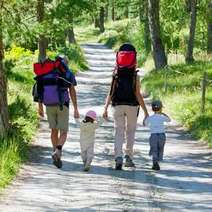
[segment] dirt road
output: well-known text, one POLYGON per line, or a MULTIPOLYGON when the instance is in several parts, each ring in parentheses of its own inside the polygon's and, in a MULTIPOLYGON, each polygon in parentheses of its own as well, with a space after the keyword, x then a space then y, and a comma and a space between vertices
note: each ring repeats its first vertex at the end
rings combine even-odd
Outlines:
MULTIPOLYGON (((113 158, 113 122, 111 121, 104 123, 97 132, 96 139, 96 154, 91 171, 88 173, 83 172, 78 139, 79 139, 79 131, 71 113, 70 124, 70 132, 68 140, 65 145, 63 154, 64 164, 63 168, 60 170, 54 167, 51 160, 51 147, 49 137, 49 130, 45 120, 41 122, 41 127, 31 154, 31 161, 22 167, 21 172, 15 181, 8 188, 1 197, 0 204, 0 211, 5 212, 17 212, 30 211, 30 212, 51 211, 144 211, 212 211, 212 155, 210 150, 194 141, 177 126, 168 127, 167 142, 165 149, 165 160, 161 166, 162 170, 158 172, 151 171, 151 162, 147 152, 149 148, 148 143, 149 132, 147 128, 139 126, 136 134, 135 155, 135 161, 137 168, 132 170, 124 168, 124 171, 117 171, 113 170, 114 163, 113 158)), ((107 92, 115 56, 111 50, 100 44, 89 44, 83 45, 90 67, 89 71, 81 73, 77 76, 78 86, 77 85, 80 114, 84 114, 89 109, 95 109, 100 116, 102 112, 105 97, 107 92)), ((142 113, 138 119, 142 120, 142 113)))

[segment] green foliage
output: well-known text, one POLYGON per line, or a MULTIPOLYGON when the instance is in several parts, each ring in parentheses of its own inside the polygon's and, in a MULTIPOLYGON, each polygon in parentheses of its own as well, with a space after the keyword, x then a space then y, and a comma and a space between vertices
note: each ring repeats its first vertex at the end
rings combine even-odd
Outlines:
POLYGON ((62 47, 58 49, 58 53, 61 54, 66 55, 69 59, 69 64, 71 68, 74 72, 75 73, 80 70, 82 71, 88 68, 88 66, 86 60, 84 56, 84 54, 81 49, 77 44, 69 44, 69 46, 67 47, 62 47))
POLYGON ((97 29, 90 25, 88 26, 83 25, 79 27, 76 27, 75 31, 76 37, 78 43, 95 42, 96 42, 97 38, 98 37, 100 33, 99 29, 97 29))
POLYGON ((138 53, 138 65, 142 65, 146 59, 148 55, 145 50, 144 37, 143 38, 144 33, 144 29, 137 20, 138 19, 126 19, 121 21, 111 22, 106 25, 106 29, 105 33, 101 34, 99 37, 99 42, 104 42, 107 46, 112 47, 115 49, 118 49, 120 45, 124 43, 129 42, 133 44, 136 48, 138 53))
POLYGON ((24 143, 23 140, 24 139, 16 138, 16 136, 14 134, 12 137, 8 137, 3 140, 0 140, 0 161, 1 159, 0 168, 0 189, 6 186, 13 178, 18 170, 19 167, 22 161, 23 162, 26 158, 26 150, 27 150, 25 141, 24 143))
POLYGON ((154 70, 147 75, 142 82, 142 86, 148 91, 152 93, 153 98, 161 98, 164 100, 165 108, 178 120, 187 127, 190 131, 196 138, 208 141, 209 146, 212 146, 212 139, 211 135, 212 127, 212 90, 210 86, 207 87, 206 104, 206 110, 205 114, 201 114, 201 92, 200 85, 204 70, 207 71, 209 80, 212 79, 212 62, 196 62, 195 64, 189 65, 176 65, 169 68, 158 71, 154 70))
POLYGON ((26 57, 30 57, 32 56, 32 52, 24 48, 13 45, 12 45, 10 50, 5 53, 5 56, 7 60, 10 60, 17 61, 21 59, 26 57))
POLYGON ((32 65, 33 57, 32 53, 28 51, 18 47, 13 47, 10 51, 6 53, 6 59, 5 64, 7 71, 7 76, 9 80, 8 93, 9 110, 10 120, 10 129, 7 136, 0 141, 0 161, 1 159, 0 168, 0 188, 6 186, 13 178, 16 174, 21 163, 26 160, 27 156, 27 151, 30 143, 37 130, 38 124, 38 119, 37 115, 36 110, 32 102, 31 92, 33 81, 32 65), (30 59, 31 63, 28 63, 30 59))

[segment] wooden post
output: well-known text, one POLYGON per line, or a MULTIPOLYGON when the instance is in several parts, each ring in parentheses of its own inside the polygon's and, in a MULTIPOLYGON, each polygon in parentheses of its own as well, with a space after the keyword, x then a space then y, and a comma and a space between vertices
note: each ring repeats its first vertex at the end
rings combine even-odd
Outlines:
POLYGON ((204 113, 205 111, 205 101, 206 93, 207 79, 207 74, 208 73, 204 72, 202 81, 201 86, 202 95, 201 104, 201 112, 204 113))
POLYGON ((164 81, 164 93, 166 94, 168 89, 166 88, 168 88, 167 81, 167 72, 165 72, 164 81))

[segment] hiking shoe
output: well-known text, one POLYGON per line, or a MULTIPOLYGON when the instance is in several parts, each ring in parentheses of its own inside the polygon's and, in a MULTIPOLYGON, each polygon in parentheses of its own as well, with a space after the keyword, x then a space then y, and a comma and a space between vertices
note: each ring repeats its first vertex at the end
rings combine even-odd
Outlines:
POLYGON ((160 167, 158 162, 153 162, 153 164, 152 169, 155 170, 160 170, 160 167))
POLYGON ((125 167, 135 167, 135 164, 134 163, 130 157, 131 156, 125 155, 125 159, 126 159, 125 163, 125 167))
POLYGON ((90 170, 90 165, 87 165, 84 167, 84 171, 87 172, 90 170))
POLYGON ((61 150, 57 149, 56 149, 54 153, 52 154, 53 164, 58 168, 62 168, 62 164, 61 157, 62 153, 61 150))
POLYGON ((122 170, 123 160, 123 158, 121 157, 117 157, 115 160, 116 163, 115 168, 117 170, 122 170))

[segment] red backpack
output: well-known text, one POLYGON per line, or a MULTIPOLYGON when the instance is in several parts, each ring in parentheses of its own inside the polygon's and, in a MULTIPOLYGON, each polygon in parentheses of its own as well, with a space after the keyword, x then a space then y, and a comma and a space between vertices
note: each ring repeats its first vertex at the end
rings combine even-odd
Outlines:
POLYGON ((119 49, 116 56, 116 67, 113 75, 113 79, 111 87, 110 93, 112 100, 112 104, 113 106, 120 105, 129 105, 134 106, 138 105, 137 99, 135 94, 136 88, 136 81, 137 75, 136 66, 137 62, 136 55, 136 51, 134 46, 130 44, 123 44, 119 49))
POLYGON ((119 49, 116 55, 116 65, 117 70, 127 70, 129 69, 134 70, 136 68, 137 62, 136 55, 137 55, 135 47, 133 45, 126 43, 127 44, 123 44, 119 49))
POLYGON ((61 72, 65 72, 65 69, 61 62, 61 58, 59 57, 57 57, 55 61, 48 59, 47 59, 42 63, 34 63, 34 73, 38 76, 44 75, 49 73, 55 69, 57 69, 61 71, 61 72))

